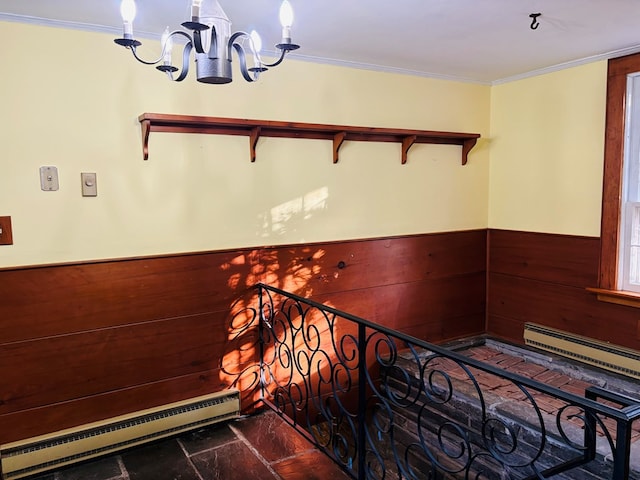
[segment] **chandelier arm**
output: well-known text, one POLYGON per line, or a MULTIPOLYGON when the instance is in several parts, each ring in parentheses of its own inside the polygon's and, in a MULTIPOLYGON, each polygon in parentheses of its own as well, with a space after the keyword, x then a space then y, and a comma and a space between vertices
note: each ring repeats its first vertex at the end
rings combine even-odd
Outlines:
MULTIPOLYGON (((160 62, 164 58, 166 43, 162 47, 162 51, 158 59, 154 61, 147 61, 138 56, 135 44, 129 47, 133 55, 137 61, 146 65, 154 65, 160 62)), ((171 37, 175 35, 180 35, 186 37, 189 41, 190 44, 192 40, 188 34, 182 31, 177 30, 170 33, 168 37, 171 37)))
POLYGON ((241 45, 236 43, 232 43, 231 47, 235 48, 239 60, 239 64, 240 70, 244 79, 248 82, 255 82, 258 78, 258 74, 256 71, 252 77, 247 67, 246 56, 244 50, 241 45))
POLYGON ((250 36, 247 32, 239 31, 231 35, 228 41, 227 46, 227 57, 229 60, 232 56, 232 48, 235 48, 239 56, 242 50, 242 56, 245 56, 244 50, 241 45, 237 44, 236 40, 241 37, 245 37, 250 38, 250 36), (237 50, 239 46, 241 50, 237 50))
POLYGON ((171 78, 173 80, 177 82, 183 81, 187 76, 189 72, 189 66, 190 56, 193 46, 192 42, 190 40, 185 46, 183 50, 183 59, 182 68, 179 76, 175 79, 171 78))
MULTIPOLYGON (((205 53, 203 48, 202 45, 201 33, 199 30, 195 30, 193 36, 193 41, 195 49, 195 51, 199 54, 205 53)), ((215 36, 215 33, 211 34, 215 36)))
POLYGON ((264 67, 270 68, 273 67, 278 66, 284 59, 287 52, 287 50, 281 50, 281 53, 279 59, 275 62, 271 64, 264 64, 264 67))
POLYGON ((163 54, 162 52, 160 56, 157 60, 151 61, 146 61, 141 58, 137 55, 136 47, 131 45, 130 49, 133 55, 137 61, 146 65, 154 65, 159 62, 163 59, 163 54))

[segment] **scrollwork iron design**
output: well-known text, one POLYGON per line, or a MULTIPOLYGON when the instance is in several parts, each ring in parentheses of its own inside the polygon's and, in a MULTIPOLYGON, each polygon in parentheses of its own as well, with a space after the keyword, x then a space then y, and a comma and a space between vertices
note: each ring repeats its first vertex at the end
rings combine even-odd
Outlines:
POLYGON ((519 479, 576 478, 575 472, 596 470, 600 478, 629 479, 629 457, 619 452, 629 450, 630 433, 633 422, 640 417, 640 403, 617 396, 606 399, 619 403, 618 407, 596 401, 594 394, 584 398, 394 331, 329 307, 271 287, 259 285, 260 339, 262 355, 261 382, 263 401, 301 431, 355 479, 519 479), (508 398, 498 395, 497 391, 510 391, 508 398), (614 465, 604 460, 607 455, 614 457, 614 465))

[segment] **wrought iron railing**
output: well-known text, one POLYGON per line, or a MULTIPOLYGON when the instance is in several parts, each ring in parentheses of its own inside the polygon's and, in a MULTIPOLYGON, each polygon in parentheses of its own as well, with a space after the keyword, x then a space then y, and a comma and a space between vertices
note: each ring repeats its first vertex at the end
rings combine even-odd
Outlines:
POLYGON ((640 478, 630 466, 631 447, 634 423, 640 416, 640 403, 636 400, 597 388, 590 388, 583 396, 572 394, 403 334, 316 302, 261 284, 258 288, 259 308, 252 311, 259 324, 260 367, 262 401, 281 415, 356 479, 547 479, 615 479, 640 478), (483 388, 489 377, 513 392, 511 401, 498 397, 483 388))

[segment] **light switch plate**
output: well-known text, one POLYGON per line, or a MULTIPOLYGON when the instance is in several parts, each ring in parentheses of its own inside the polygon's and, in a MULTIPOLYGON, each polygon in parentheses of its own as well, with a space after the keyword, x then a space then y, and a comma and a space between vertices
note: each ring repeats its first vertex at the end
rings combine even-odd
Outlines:
POLYGON ((12 245, 13 243, 12 233, 11 218, 10 216, 0 216, 0 245, 12 245))
POLYGON ((44 191, 57 191, 59 188, 58 174, 57 167, 53 166, 41 166, 40 169, 40 173, 41 189, 44 191))
POLYGON ((85 197, 93 197, 97 196, 97 182, 96 184, 97 178, 96 173, 81 173, 82 191, 82 195, 85 197))

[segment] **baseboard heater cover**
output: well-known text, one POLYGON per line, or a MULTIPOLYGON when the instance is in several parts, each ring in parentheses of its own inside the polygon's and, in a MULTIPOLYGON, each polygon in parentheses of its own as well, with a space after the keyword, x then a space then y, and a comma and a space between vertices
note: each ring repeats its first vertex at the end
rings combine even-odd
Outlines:
POLYGON ((524 336, 525 344, 540 349, 548 351, 585 363, 599 367, 629 377, 640 379, 640 352, 638 351, 555 329, 531 323, 525 323, 524 336))
POLYGON ((240 408, 240 394, 238 390, 226 390, 217 393, 189 399, 77 427, 7 444, 0 445, 1 474, 3 480, 11 480, 20 478, 92 458, 204 426, 239 417, 240 408))

